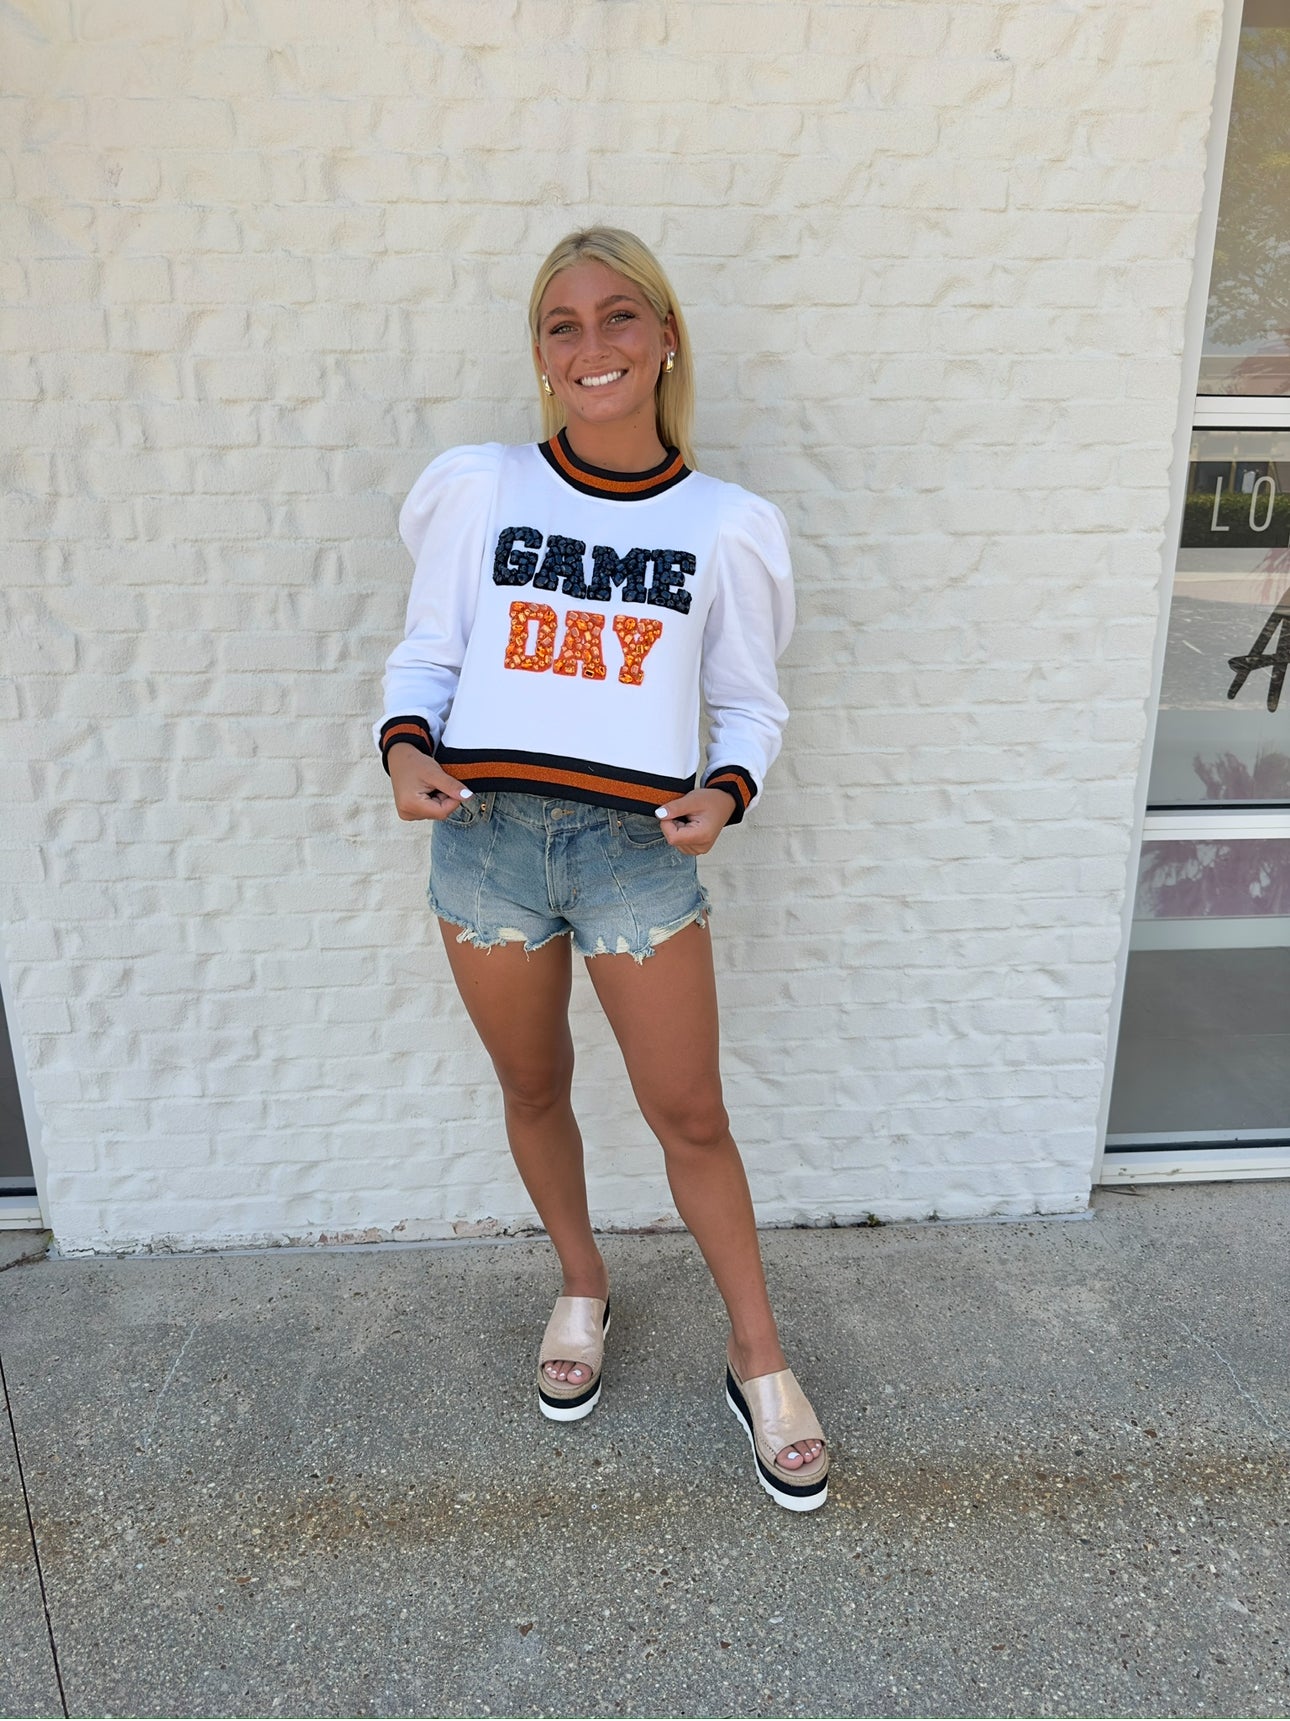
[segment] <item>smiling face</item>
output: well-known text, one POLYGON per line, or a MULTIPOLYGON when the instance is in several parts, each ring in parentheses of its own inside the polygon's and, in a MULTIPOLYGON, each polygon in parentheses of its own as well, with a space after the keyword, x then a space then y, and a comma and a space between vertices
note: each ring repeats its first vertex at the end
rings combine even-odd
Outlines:
POLYGON ((555 274, 544 294, 538 318, 537 357, 553 391, 565 410, 571 431, 613 427, 616 434, 631 432, 655 437, 655 390, 666 353, 676 347, 676 329, 671 315, 661 321, 639 286, 604 263, 588 260, 555 274))

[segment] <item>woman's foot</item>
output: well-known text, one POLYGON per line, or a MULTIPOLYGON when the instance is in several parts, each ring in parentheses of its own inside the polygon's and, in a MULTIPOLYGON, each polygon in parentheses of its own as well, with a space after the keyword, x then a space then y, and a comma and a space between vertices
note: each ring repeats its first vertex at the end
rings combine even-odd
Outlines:
MULTIPOLYGON (((567 1297, 591 1297, 606 1302, 609 1294, 607 1270, 602 1261, 598 1270, 594 1269, 583 1275, 565 1274, 561 1295, 567 1297)), ((542 1376, 554 1384, 575 1387, 583 1386, 590 1382, 594 1371, 588 1364, 574 1360, 562 1359, 545 1363, 542 1368, 542 1376)))
MULTIPOLYGON (((777 1340, 759 1345, 747 1344, 739 1347, 732 1336, 728 1343, 728 1358, 738 1379, 745 1381, 786 1369, 789 1365, 777 1340)), ((777 1452, 775 1461, 786 1471, 817 1471, 825 1451, 825 1442, 815 1439, 799 1440, 777 1452)))
MULTIPOLYGON (((785 1367, 744 1375, 735 1359, 736 1351, 733 1341, 728 1351, 725 1390, 726 1402, 749 1437, 757 1480, 778 1505, 795 1512, 812 1512, 825 1504, 828 1496, 830 1462, 822 1429, 809 1402, 791 1370, 785 1367)), ((772 1344, 759 1356, 756 1347, 741 1347, 742 1354, 754 1356, 749 1369, 760 1368, 778 1347, 772 1344)))

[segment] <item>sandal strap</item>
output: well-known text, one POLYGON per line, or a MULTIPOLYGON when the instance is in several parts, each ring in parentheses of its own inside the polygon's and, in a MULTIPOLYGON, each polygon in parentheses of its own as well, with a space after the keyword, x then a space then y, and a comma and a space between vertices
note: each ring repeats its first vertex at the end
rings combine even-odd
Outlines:
POLYGON ((552 1314, 545 1330, 539 1353, 539 1365, 558 1360, 583 1363, 598 1371, 603 1361, 605 1301, 596 1298, 562 1296, 557 1299, 552 1314))
POLYGON ((779 1452, 802 1441, 815 1440, 823 1442, 825 1437, 810 1403, 790 1368, 750 1379, 739 1383, 753 1421, 756 1437, 772 1463, 779 1452))

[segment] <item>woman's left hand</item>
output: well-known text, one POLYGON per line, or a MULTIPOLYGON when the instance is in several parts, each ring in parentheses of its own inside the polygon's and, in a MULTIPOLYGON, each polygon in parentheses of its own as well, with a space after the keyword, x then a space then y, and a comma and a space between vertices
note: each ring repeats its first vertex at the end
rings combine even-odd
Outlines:
POLYGON ((710 851, 735 810, 733 798, 724 790, 699 788, 668 802, 659 809, 659 821, 668 843, 685 854, 699 856, 710 851))

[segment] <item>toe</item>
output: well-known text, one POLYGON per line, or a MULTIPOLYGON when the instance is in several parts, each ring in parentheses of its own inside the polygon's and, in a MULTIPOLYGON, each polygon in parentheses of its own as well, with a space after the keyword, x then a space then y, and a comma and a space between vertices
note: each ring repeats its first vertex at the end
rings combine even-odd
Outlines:
POLYGON ((585 1383, 590 1375, 590 1370, 584 1365, 566 1360, 549 1361, 544 1366, 544 1374, 553 1382, 577 1386, 585 1383))
POLYGON ((823 1452, 823 1444, 818 1441, 799 1441, 792 1446, 781 1450, 777 1456, 777 1463, 786 1471, 795 1471, 810 1467, 819 1461, 823 1452))

